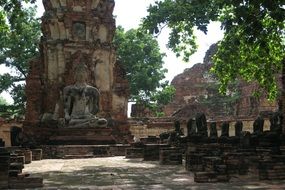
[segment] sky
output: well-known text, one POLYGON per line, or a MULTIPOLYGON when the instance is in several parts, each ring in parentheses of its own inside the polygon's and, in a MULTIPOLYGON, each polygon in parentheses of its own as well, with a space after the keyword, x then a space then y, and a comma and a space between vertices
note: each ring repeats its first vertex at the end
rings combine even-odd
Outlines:
MULTIPOLYGON (((177 75, 183 72, 187 68, 191 68, 194 64, 203 62, 203 60, 205 53, 208 49, 210 45, 222 39, 223 35, 220 29, 220 23, 210 23, 208 35, 204 35, 204 33, 200 32, 195 32, 197 36, 197 42, 199 49, 195 54, 191 56, 190 61, 187 63, 183 62, 181 58, 177 58, 173 52, 166 48, 166 43, 168 40, 169 29, 164 28, 158 39, 161 51, 168 56, 164 59, 165 64, 164 67, 168 69, 168 73, 166 75, 166 79, 170 81, 177 75)), ((114 14, 116 17, 116 24, 122 26, 126 29, 137 28, 140 22, 143 17, 147 16, 147 9, 151 3, 152 4, 157 0, 115 0, 116 4, 114 14)))
MULTIPOLYGON (((197 38, 198 50, 195 54, 190 57, 190 61, 187 63, 183 62, 181 58, 177 58, 171 50, 167 49, 166 44, 168 40, 169 28, 164 28, 162 32, 157 39, 162 53, 166 53, 167 56, 164 59, 164 67, 169 70, 166 76, 166 80, 171 81, 177 75, 183 72, 187 68, 191 68, 194 64, 198 63, 202 63, 205 53, 211 44, 212 44, 223 38, 223 33, 221 32, 219 23, 211 23, 209 26, 207 35, 199 31, 195 31, 197 38)), ((116 18, 116 25, 121 25, 127 30, 132 28, 136 28, 139 26, 141 19, 147 15, 147 9, 149 5, 154 3, 157 0, 115 0, 116 5, 113 13, 116 18)), ((42 0, 37 0, 36 5, 37 3, 38 9, 37 16, 41 17, 44 11, 42 0)), ((0 69, 0 73, 9 72, 10 71, 2 67, 0 69)), ((9 98, 7 93, 4 93, 3 95, 10 103, 12 98, 9 98)))

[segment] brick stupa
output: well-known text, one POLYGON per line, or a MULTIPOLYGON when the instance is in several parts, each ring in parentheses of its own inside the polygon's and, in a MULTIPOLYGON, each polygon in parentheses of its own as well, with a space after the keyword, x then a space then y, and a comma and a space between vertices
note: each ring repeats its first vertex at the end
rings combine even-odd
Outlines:
MULTIPOLYGON (((88 72, 87 83, 99 89, 101 94, 99 103, 100 111, 97 116, 105 118, 109 121, 109 131, 114 129, 114 125, 117 132, 127 133, 127 122, 128 84, 124 76, 124 72, 116 60, 115 50, 112 41, 115 31, 115 20, 112 15, 114 6, 114 0, 43 0, 45 12, 42 18, 42 30, 43 34, 40 45, 40 58, 33 60, 30 65, 30 69, 26 83, 27 106, 24 127, 26 134, 39 136, 40 141, 50 141, 50 136, 61 133, 72 136, 72 130, 59 128, 64 117, 63 88, 74 83, 74 70, 77 64, 86 64, 88 68, 88 72)), ((95 133, 100 134, 99 129, 89 129, 95 133)))

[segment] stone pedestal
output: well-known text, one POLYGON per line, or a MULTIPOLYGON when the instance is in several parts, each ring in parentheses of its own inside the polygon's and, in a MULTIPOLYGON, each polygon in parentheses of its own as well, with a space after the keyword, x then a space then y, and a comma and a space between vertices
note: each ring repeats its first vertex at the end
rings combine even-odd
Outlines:
POLYGON ((159 144, 160 140, 160 138, 153 136, 148 136, 150 137, 146 137, 140 138, 140 141, 145 144, 159 144))
POLYGON ((158 161, 159 159, 159 154, 160 148, 164 148, 170 146, 166 144, 146 144, 144 148, 144 161, 158 161))
POLYGON ((229 178, 230 179, 228 175, 219 175, 218 173, 212 172, 197 172, 195 173, 194 174, 194 181, 198 183, 208 183, 225 182, 229 182, 229 178))
POLYGON ((266 161, 260 161, 259 164, 259 179, 262 180, 284 180, 285 178, 285 164, 284 162, 266 161))
POLYGON ((228 174, 233 175, 231 174, 236 174, 243 175, 247 174, 249 169, 249 164, 245 157, 243 153, 228 153, 223 155, 224 162, 227 166, 227 170, 228 174))
POLYGON ((110 128, 64 128, 56 130, 55 134, 50 137, 50 144, 55 145, 86 145, 91 144, 95 145, 106 144, 115 144, 116 142, 115 138, 112 135, 112 129, 110 128))
POLYGON ((186 166, 185 164, 186 170, 194 172, 201 171, 205 170, 204 169, 204 165, 202 161, 202 158, 207 155, 203 153, 197 153, 191 152, 193 153, 188 152, 187 154, 186 152, 186 166))
POLYGON ((179 148, 174 148, 170 147, 172 148, 161 148, 160 150, 159 159, 159 163, 162 165, 181 165, 182 163, 182 150, 179 148))
POLYGON ((228 174, 228 166, 223 163, 223 159, 221 157, 215 156, 211 156, 213 157, 204 157, 203 160, 205 168, 205 172, 198 172, 194 173, 194 181, 197 182, 227 182, 231 179, 230 178, 228 174))
POLYGON ((0 138, 0 147, 4 147, 5 145, 5 141, 4 143, 3 139, 0 138))
POLYGON ((30 138, 39 145, 94 145, 115 144, 122 139, 117 139, 113 129, 107 127, 99 128, 50 128, 28 127, 24 127, 24 130, 27 135, 30 138))
POLYGON ((146 144, 144 150, 144 161, 158 161, 159 159, 159 145, 157 144, 146 144))
POLYGON ((24 167, 24 164, 23 164, 19 162, 12 162, 10 165, 9 173, 9 177, 18 177, 19 174, 21 174, 24 167))
POLYGON ((32 153, 31 151, 27 149, 28 150, 24 149, 19 149, 15 151, 16 155, 19 156, 23 156, 24 158, 24 164, 30 164, 32 161, 32 153))
POLYGON ((144 158, 144 148, 127 148, 125 153, 125 157, 128 158, 144 158))
POLYGON ((10 153, 7 152, 4 148, 0 148, 0 189, 8 189, 9 173, 10 157, 10 153))
POLYGON ((280 146, 280 151, 282 155, 285 155, 285 146, 280 146))
POLYGON ((79 159, 86 158, 103 157, 120 156, 124 156, 125 154, 125 149, 130 148, 130 146, 128 145, 117 144, 115 145, 46 145, 42 146, 43 152, 43 159, 79 159))
POLYGON ((43 187, 43 178, 41 177, 37 177, 29 175, 31 174, 22 173, 22 171, 24 167, 25 160, 27 161, 26 162, 30 163, 32 158, 32 152, 29 150, 24 150, 16 147, 12 147, 10 148, 0 148, 0 189, 25 189, 38 188, 43 187), (14 152, 11 155, 10 152, 14 152))
POLYGON ((25 156, 21 156, 16 154, 11 154, 10 160, 11 158, 11 163, 21 163, 23 166, 25 163, 25 156))
POLYGON ((9 181, 9 188, 14 189, 36 188, 40 188, 43 187, 43 179, 42 177, 28 176, 24 176, 20 177, 20 176, 16 178, 10 178, 9 181))
POLYGON ((42 149, 31 149, 32 153, 32 161, 37 161, 42 160, 42 149))
POLYGON ((30 150, 23 150, 23 151, 25 158, 25 164, 30 164, 32 161, 32 151, 30 150))

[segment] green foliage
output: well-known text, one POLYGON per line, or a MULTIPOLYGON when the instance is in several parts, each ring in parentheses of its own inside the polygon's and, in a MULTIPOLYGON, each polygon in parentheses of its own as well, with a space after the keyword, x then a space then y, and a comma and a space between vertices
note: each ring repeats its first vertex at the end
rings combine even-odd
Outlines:
POLYGON ((25 88, 24 82, 27 76, 28 70, 28 64, 31 59, 38 55, 38 45, 41 33, 39 20, 35 18, 35 8, 23 8, 19 3, 22 1, 0 1, 0 5, 6 4, 0 10, 0 64, 10 68, 11 72, 0 75, 0 93, 4 91, 9 91, 14 101, 14 104, 12 110, 16 112, 20 115, 24 113, 25 103, 24 86, 25 88))
POLYGON ((161 54, 158 43, 154 37, 148 33, 144 33, 141 29, 132 29, 128 31, 124 31, 122 27, 119 26, 116 31, 114 42, 117 48, 117 54, 119 62, 122 64, 126 72, 126 75, 130 85, 130 100, 143 105, 148 108, 158 116, 163 116, 162 107, 171 101, 174 95, 175 91, 174 87, 168 85, 168 81, 164 82, 160 82, 165 78, 166 69, 163 69, 163 57, 166 55, 162 53, 161 54))
MULTIPOLYGON (((37 1, 35 0, 0 0, 0 2, 1 12, 9 13, 9 17, 8 15, 7 19, 11 25, 13 25, 19 17, 25 16, 25 10, 23 8, 23 4, 31 3, 35 3, 37 1)), ((0 13, 1 14, 3 13, 0 13)))
POLYGON ((163 107, 173 100, 176 90, 173 85, 164 84, 162 89, 160 90, 158 90, 152 93, 151 100, 151 101, 147 106, 154 114, 155 112, 156 117, 160 117, 164 116, 163 107))
POLYGON ((0 97, 0 106, 5 105, 9 104, 8 103, 5 98, 4 99, 1 95, 0 97))
POLYGON ((131 100, 138 102, 148 102, 153 92, 155 92, 157 88, 161 87, 160 81, 165 78, 166 69, 163 69, 163 58, 165 55, 161 53, 159 48, 158 43, 151 35, 142 32, 138 29, 132 29, 125 32, 122 27, 118 27, 115 34, 114 42, 117 48, 117 54, 119 62, 122 64, 126 72, 127 78, 129 82, 130 86, 131 100))
POLYGON ((207 92, 207 96, 199 96, 198 98, 198 102, 209 109, 215 111, 217 115, 221 114, 229 116, 234 115, 235 115, 235 107, 237 103, 238 99, 239 101, 241 97, 241 91, 239 81, 237 81, 231 82, 227 91, 226 94, 223 94, 219 93, 219 86, 220 86, 218 81, 214 81, 212 82, 207 84, 203 87, 207 92))
POLYGON ((155 5, 151 5, 148 10, 149 15, 144 19, 142 24, 143 28, 147 29, 150 33, 155 34, 159 34, 162 29, 167 25, 171 30, 170 35, 168 43, 168 47, 174 51, 177 56, 182 56, 185 61, 189 61, 189 57, 196 51, 197 47, 195 40, 196 40, 196 36, 194 34, 194 26, 205 33, 207 32, 207 26, 212 18, 216 16, 215 12, 211 11, 217 9, 216 5, 208 1, 194 0, 190 1, 180 0, 165 0, 163 1, 156 1, 155 5))
POLYGON ((257 80, 260 86, 268 91, 268 96, 271 100, 276 97, 278 93, 276 82, 276 75, 281 69, 285 63, 285 53, 284 32, 285 26, 284 22, 285 18, 285 12, 284 8, 285 4, 285 0, 193 0, 189 1, 181 0, 165 0, 158 1, 148 9, 149 14, 143 21, 143 27, 151 33, 159 33, 162 28, 166 25, 171 29, 170 37, 168 42, 169 46, 178 56, 182 55, 185 61, 188 61, 190 55, 196 50, 195 39, 193 32, 195 27, 207 34, 207 25, 212 21, 221 21, 221 27, 225 33, 225 37, 219 44, 218 52, 214 58, 214 66, 212 70, 220 80, 221 84, 220 92, 225 92, 226 88, 230 81, 234 81, 239 75, 247 81, 257 80))
POLYGON ((20 110, 16 110, 18 109, 13 105, 10 105, 5 98, 4 98, 0 96, 0 117, 4 118, 5 119, 11 119, 19 116, 19 114, 18 114, 20 110))
POLYGON ((169 103, 174 97, 176 89, 175 90, 174 86, 170 85, 165 85, 163 89, 158 91, 153 94, 151 99, 152 101, 157 103, 159 105, 165 105, 169 103))
POLYGON ((269 99, 274 99, 278 94, 277 82, 276 77, 278 76, 275 74, 281 71, 285 57, 285 47, 282 42, 284 39, 284 35, 281 27, 277 27, 277 23, 267 15, 263 19, 260 23, 263 29, 257 32, 252 28, 253 31, 251 35, 248 30, 246 25, 232 26, 231 30, 227 32, 223 40, 220 42, 218 51, 213 60, 215 64, 213 71, 217 75, 221 82, 221 91, 225 93, 228 83, 240 76, 247 81, 257 80, 259 82, 260 86, 267 90, 269 99))

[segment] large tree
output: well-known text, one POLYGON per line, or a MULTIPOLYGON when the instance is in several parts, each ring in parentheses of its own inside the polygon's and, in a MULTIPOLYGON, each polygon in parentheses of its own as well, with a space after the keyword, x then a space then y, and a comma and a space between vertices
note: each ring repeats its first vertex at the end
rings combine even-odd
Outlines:
POLYGON ((131 95, 130 100, 135 102, 142 103, 156 102, 160 104, 166 102, 160 101, 161 94, 165 94, 165 98, 169 100, 172 96, 171 91, 173 94, 173 87, 168 87, 168 81, 164 82, 161 82, 165 77, 167 70, 162 67, 164 63, 163 58, 166 54, 161 53, 159 47, 157 40, 151 35, 147 33, 143 33, 140 29, 133 29, 126 31, 121 27, 118 27, 115 34, 114 42, 117 47, 117 54, 119 62, 121 63, 126 72, 127 78, 129 82, 130 86, 130 93, 131 95), (163 90, 159 90, 160 87, 163 90))
POLYGON ((26 101, 24 92, 25 82, 24 84, 28 71, 28 64, 31 59, 38 55, 38 46, 41 33, 39 20, 35 16, 36 11, 35 7, 25 8, 21 6, 21 1, 6 1, 9 2, 5 4, 5 1, 1 1, 0 4, 4 6, 0 10, 0 64, 10 68, 10 73, 5 73, 0 75, 0 93, 4 91, 9 91, 14 101, 14 105, 10 105, 13 107, 13 112, 18 112, 19 115, 22 115, 24 111, 26 101))
MULTIPOLYGON (((158 34, 163 27, 168 26, 171 30, 168 46, 179 56, 182 55, 187 62, 189 57, 196 49, 194 30, 196 28, 206 33, 208 24, 212 21, 217 21, 221 22, 221 27, 224 31, 225 36, 219 44, 218 51, 214 58, 214 63, 213 72, 219 77, 221 84, 220 91, 225 92, 229 82, 241 77, 247 81, 257 81, 263 89, 267 91, 268 98, 273 99, 278 96, 277 75, 283 69, 281 97, 283 104, 282 108, 285 108, 285 46, 284 38, 285 20, 285 0, 163 0, 157 2, 148 9, 149 15, 143 20, 143 27, 150 31, 151 33, 158 34)), ((283 132, 285 132, 285 122, 283 122, 283 132)), ((285 110, 283 109, 283 118, 285 118, 285 110)))
POLYGON ((9 23, 14 23, 14 20, 18 18, 17 17, 22 17, 25 11, 23 9, 23 4, 27 5, 29 3, 34 3, 37 1, 35 0, 0 0, 0 2, 1 12, 5 11, 3 12, 9 13, 10 16, 8 17, 9 21, 9 23))

